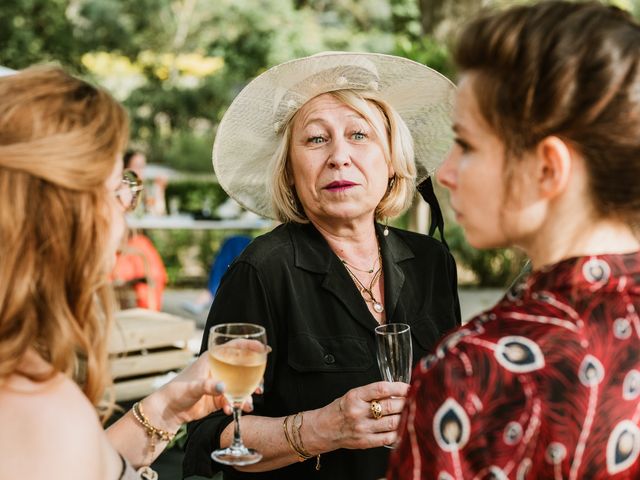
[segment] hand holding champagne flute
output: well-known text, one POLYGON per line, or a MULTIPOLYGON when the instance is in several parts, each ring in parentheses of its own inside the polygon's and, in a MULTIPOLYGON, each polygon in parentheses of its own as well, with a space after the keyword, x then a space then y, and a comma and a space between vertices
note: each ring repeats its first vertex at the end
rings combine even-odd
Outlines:
POLYGON ((244 446, 241 438, 239 421, 243 402, 253 393, 260 383, 265 371, 267 358, 270 348, 266 343, 266 333, 264 327, 247 323, 220 324, 211 328, 208 343, 208 352, 212 374, 225 383, 225 395, 233 407, 234 423, 234 436, 232 444, 227 448, 213 451, 211 455, 214 460, 220 463, 239 466, 254 464, 261 460, 262 456, 259 452, 244 446))

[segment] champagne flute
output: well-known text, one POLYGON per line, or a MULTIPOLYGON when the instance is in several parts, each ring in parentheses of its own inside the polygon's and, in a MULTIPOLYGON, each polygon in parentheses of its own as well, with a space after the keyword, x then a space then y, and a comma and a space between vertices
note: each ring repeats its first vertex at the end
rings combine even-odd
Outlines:
POLYGON ((262 455, 254 449, 247 448, 242 441, 240 431, 240 420, 242 404, 255 390, 262 380, 266 366, 267 356, 271 349, 266 343, 266 332, 263 326, 247 323, 230 323, 215 326, 211 328, 208 340, 208 352, 211 371, 215 378, 223 382, 225 386, 225 396, 233 407, 234 427, 233 443, 227 448, 215 450, 211 455, 212 459, 223 464, 240 466, 254 464, 262 459, 262 455))
MULTIPOLYGON (((409 383, 411 374, 412 362, 412 346, 410 329, 409 325, 401 323, 392 323, 379 326, 375 328, 377 351, 377 359, 382 378, 386 381, 391 382, 400 382, 409 383)), ((387 448, 395 448, 394 444, 390 445, 383 445, 387 448)))
POLYGON ((410 383, 412 363, 412 348, 410 326, 402 323, 391 323, 389 324, 381 325, 375 328, 377 351, 377 359, 379 367, 383 380, 390 382, 399 382, 410 383))

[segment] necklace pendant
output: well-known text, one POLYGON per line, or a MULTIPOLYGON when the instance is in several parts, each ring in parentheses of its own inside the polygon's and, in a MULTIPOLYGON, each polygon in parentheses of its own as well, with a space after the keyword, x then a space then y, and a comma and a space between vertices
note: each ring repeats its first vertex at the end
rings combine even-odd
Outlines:
POLYGON ((382 313, 384 310, 384 308, 382 304, 378 302, 374 302, 373 305, 373 310, 378 313, 382 313))

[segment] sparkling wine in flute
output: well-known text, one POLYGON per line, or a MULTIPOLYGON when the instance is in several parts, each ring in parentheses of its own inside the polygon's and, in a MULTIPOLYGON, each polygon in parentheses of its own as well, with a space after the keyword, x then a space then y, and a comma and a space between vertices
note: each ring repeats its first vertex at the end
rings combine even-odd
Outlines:
POLYGON ((247 323, 231 323, 218 325, 211 328, 208 341, 208 352, 211 372, 214 378, 223 382, 225 386, 225 396, 233 406, 234 424, 234 434, 232 444, 227 448, 215 450, 211 455, 212 459, 222 464, 240 466, 254 464, 262 459, 262 455, 254 449, 247 448, 242 441, 240 431, 240 423, 241 409, 243 401, 250 396, 260 383, 264 373, 270 348, 267 344, 265 328, 261 326, 247 323))

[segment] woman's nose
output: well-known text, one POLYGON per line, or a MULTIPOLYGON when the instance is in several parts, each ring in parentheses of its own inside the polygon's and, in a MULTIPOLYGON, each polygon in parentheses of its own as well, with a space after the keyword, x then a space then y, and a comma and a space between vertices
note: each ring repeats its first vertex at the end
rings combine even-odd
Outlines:
POLYGON ((343 139, 339 138, 332 142, 331 149, 329 153, 328 163, 330 167, 334 168, 338 168, 350 165, 351 163, 351 153, 348 142, 343 139))
POLYGON ((456 184, 456 171, 455 146, 449 153, 439 168, 436 173, 436 178, 439 184, 446 188, 450 190, 454 189, 456 184))

